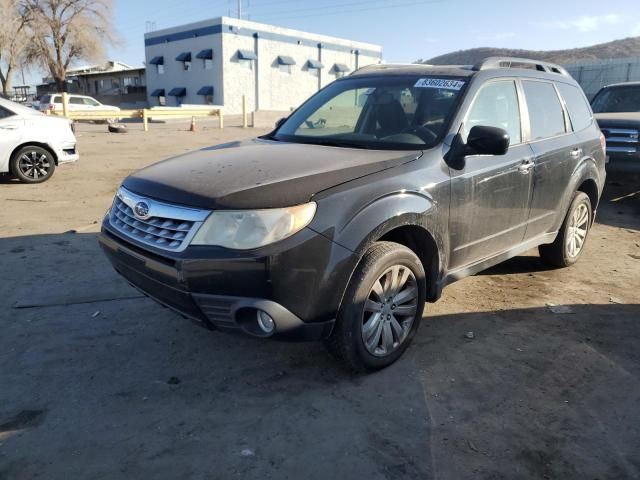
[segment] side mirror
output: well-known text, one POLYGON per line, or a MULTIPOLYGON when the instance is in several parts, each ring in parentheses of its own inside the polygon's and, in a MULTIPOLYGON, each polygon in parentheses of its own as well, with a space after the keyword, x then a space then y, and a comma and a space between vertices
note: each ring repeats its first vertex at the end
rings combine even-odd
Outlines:
POLYGON ((487 126, 478 125, 471 128, 467 139, 465 151, 465 155, 503 155, 507 153, 510 143, 510 138, 508 133, 504 129, 487 126))
POLYGON ((275 129, 277 129, 281 127, 281 126, 287 119, 288 118, 284 117, 278 120, 275 125, 275 129))

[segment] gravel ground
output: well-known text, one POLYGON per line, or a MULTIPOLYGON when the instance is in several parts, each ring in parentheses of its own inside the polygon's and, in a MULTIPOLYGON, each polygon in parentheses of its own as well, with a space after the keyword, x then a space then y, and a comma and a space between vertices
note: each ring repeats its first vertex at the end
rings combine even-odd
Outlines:
POLYGON ((192 134, 184 123, 153 125, 147 134, 134 124, 128 134, 107 134, 105 126, 81 125, 78 132, 81 162, 60 167, 50 182, 29 187, 0 178, 0 257, 0 479, 114 479, 125 478, 244 479, 355 478, 382 479, 640 479, 640 177, 639 170, 613 164, 598 217, 582 259, 572 269, 548 270, 532 252, 449 286, 440 302, 429 306, 415 342, 400 362, 384 371, 366 376, 352 376, 326 354, 321 345, 278 343, 206 331, 145 299, 114 274, 95 243, 98 224, 122 178, 132 171, 166 157, 215 143, 253 136, 263 131, 228 128, 221 131, 206 121, 192 134))

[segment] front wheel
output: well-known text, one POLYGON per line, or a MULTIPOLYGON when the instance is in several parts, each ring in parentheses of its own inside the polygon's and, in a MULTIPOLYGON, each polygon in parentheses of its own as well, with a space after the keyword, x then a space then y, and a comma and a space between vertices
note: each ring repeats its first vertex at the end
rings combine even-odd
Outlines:
POLYGON ((38 146, 27 146, 22 148, 12 157, 10 167, 12 173, 23 183, 40 183, 49 179, 53 174, 55 170, 55 161, 53 155, 47 150, 38 146))
POLYGON ((575 194, 561 228, 556 239, 552 244, 542 245, 539 248, 540 257, 546 263, 552 266, 561 267, 566 267, 571 265, 576 262, 582 253, 592 222, 593 215, 590 198, 584 192, 578 191, 575 194))
POLYGON ((404 246, 393 242, 377 242, 369 249, 356 269, 346 292, 343 304, 334 329, 326 344, 330 351, 340 358, 352 369, 356 371, 381 369, 395 362, 404 352, 415 335, 422 316, 425 302, 426 282, 424 269, 420 260, 411 250, 404 246))

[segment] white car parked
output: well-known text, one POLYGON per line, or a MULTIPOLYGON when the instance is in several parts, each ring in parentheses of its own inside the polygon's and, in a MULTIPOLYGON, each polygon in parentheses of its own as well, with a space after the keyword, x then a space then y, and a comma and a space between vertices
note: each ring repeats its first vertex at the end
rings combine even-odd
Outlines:
MULTIPOLYGON (((72 94, 68 94, 68 109, 71 111, 120 111, 119 107, 102 104, 93 98, 88 96, 72 94)), ((45 95, 40 98, 39 110, 44 112, 46 111, 59 113, 63 111, 62 98, 62 94, 53 94, 49 95, 45 95)))
POLYGON ((45 115, 31 108, 25 107, 5 99, 0 98, 0 173, 11 173, 24 183, 39 183, 48 179, 52 176, 57 165, 78 160, 75 136, 69 119, 45 115))

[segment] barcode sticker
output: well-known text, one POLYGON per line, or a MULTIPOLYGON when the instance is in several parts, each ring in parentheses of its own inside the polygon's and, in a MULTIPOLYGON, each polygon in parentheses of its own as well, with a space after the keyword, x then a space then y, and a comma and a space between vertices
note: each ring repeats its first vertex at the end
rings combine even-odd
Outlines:
POLYGON ((417 81, 414 87, 419 88, 436 88, 454 90, 460 90, 464 86, 465 82, 458 80, 445 79, 435 78, 422 78, 417 81))

